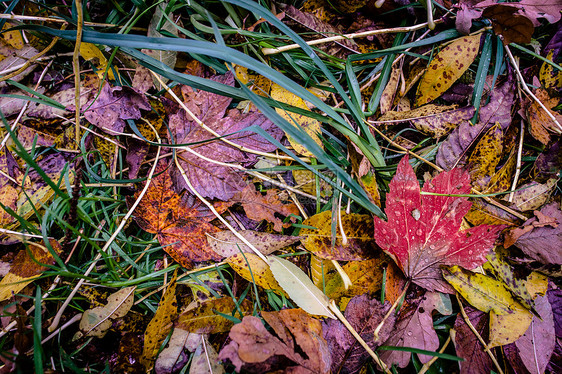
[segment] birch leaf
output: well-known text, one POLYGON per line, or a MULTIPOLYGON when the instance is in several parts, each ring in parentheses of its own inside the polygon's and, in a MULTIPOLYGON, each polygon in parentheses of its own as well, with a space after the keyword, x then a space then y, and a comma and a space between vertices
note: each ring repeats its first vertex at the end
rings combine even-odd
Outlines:
POLYGON ((319 290, 302 270, 289 261, 281 258, 272 256, 268 258, 270 264, 270 268, 276 280, 298 306, 310 314, 326 316, 335 319, 335 317, 329 309, 329 300, 327 296, 319 290))

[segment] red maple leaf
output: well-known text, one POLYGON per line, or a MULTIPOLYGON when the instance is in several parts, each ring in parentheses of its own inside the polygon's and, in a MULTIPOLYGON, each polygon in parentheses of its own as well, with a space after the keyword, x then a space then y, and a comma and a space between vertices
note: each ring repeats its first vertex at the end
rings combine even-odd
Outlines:
MULTIPOLYGON (((440 265, 459 265, 467 269, 472 269, 486 262, 485 256, 493 245, 499 233, 505 226, 482 225, 465 230, 459 231, 464 216, 469 210, 472 204, 466 197, 421 194, 417 178, 406 155, 399 163, 396 174, 390 184, 390 191, 387 196, 385 213, 389 222, 382 221, 379 217, 374 217, 375 239, 378 245, 392 257, 408 278, 418 285, 431 291, 453 293, 453 289, 442 279, 440 265)), ((469 174, 460 168, 438 174, 433 180, 425 183, 422 191, 428 193, 460 195, 469 193, 471 188, 469 174)))

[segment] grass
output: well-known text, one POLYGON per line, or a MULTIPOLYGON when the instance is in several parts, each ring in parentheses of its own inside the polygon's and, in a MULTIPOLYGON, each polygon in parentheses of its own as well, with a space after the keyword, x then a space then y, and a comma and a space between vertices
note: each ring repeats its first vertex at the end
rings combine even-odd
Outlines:
MULTIPOLYGON (((181 84, 231 97, 237 102, 249 100, 274 123, 313 154, 312 160, 301 157, 258 127, 250 129, 265 137, 294 160, 288 165, 260 170, 264 172, 282 173, 294 168, 314 172, 316 201, 312 210, 317 212, 349 206, 350 211, 372 214, 384 218, 384 214, 351 172, 350 149, 355 146, 368 160, 375 173, 380 191, 386 192, 398 159, 404 152, 396 142, 371 131, 367 119, 377 113, 394 64, 403 59, 416 57, 427 60, 460 34, 453 28, 443 27, 427 36, 426 29, 397 33, 391 46, 381 50, 352 54, 345 58, 335 57, 304 41, 307 32, 296 32, 270 12, 271 3, 240 0, 190 2, 175 0, 152 3, 142 0, 113 2, 111 10, 85 8, 82 42, 97 44, 108 58, 107 70, 117 68, 122 72, 113 84, 127 86, 132 84, 127 74, 128 58, 167 79, 171 87, 181 84), (150 56, 144 49, 161 49, 179 52, 182 58, 194 59, 218 73, 225 73, 235 65, 243 66, 315 105, 313 111, 291 106, 257 94, 243 84, 232 87, 201 77, 182 73, 150 56), (305 131, 279 115, 279 108, 291 113, 304 114, 323 122, 323 148, 305 131), (166 4, 165 14, 180 15, 182 23, 169 18, 160 20, 160 25, 173 25, 174 29, 162 29, 161 39, 145 35, 157 4, 166 4), (261 48, 274 48, 297 43, 299 48, 271 56, 262 55, 261 48), (320 202, 320 180, 332 186, 334 193, 326 204, 320 202), (310 87, 325 88, 333 97, 325 101, 308 91, 310 87), (264 19, 249 31, 248 25, 264 19)), ((147 177, 128 179, 126 172, 125 148, 111 147, 111 141, 124 142, 133 134, 152 146, 151 151, 175 152, 180 144, 165 144, 148 137, 137 122, 129 119, 130 133, 114 137, 103 135, 96 140, 106 145, 110 152, 87 143, 87 131, 81 129, 79 146, 69 141, 66 165, 57 173, 44 161, 60 151, 54 146, 24 145, 19 139, 13 117, 2 116, 5 142, 24 170, 18 185, 31 192, 25 197, 31 202, 29 212, 24 214, 3 203, 1 207, 13 218, 13 224, 5 228, 42 242, 54 259, 29 286, 6 302, 5 316, 15 316, 15 330, 0 332, 0 347, 6 360, 16 360, 19 370, 75 372, 108 372, 127 365, 117 353, 118 340, 126 336, 141 336, 158 307, 162 293, 176 269, 180 271, 178 296, 182 305, 189 303, 190 295, 205 297, 218 296, 217 289, 237 303, 250 299, 255 314, 262 310, 276 310, 293 305, 289 299, 263 290, 239 277, 224 263, 186 270, 167 257, 156 237, 139 228, 131 218, 134 185, 140 190, 147 177), (90 338, 72 342, 78 321, 75 317, 119 289, 136 286, 133 310, 102 339, 90 338), (14 355, 12 347, 20 342, 18 335, 30 334, 25 354, 14 355), (62 245, 58 249, 49 242, 50 237, 58 240, 62 245), (12 309, 23 305, 28 317, 12 309)), ((6 14, 14 8, 21 14, 38 17, 54 17, 62 21, 38 19, 16 21, 14 30, 23 30, 41 50, 55 37, 60 39, 52 50, 64 57, 53 57, 52 64, 66 76, 72 75, 70 56, 76 42, 77 26, 72 6, 47 1, 33 2, 26 6, 14 0, 2 3, 6 14)), ((486 75, 492 74, 494 80, 505 71, 503 48, 490 30, 485 30, 482 53, 471 68, 474 78, 474 92, 469 102, 478 109, 484 105, 486 75)), ((411 150, 433 162, 439 142, 411 129, 403 129, 391 135, 396 141, 407 135, 418 144, 411 150)), ((456 357, 450 344, 444 353, 424 352, 437 358, 429 370, 434 373, 452 370, 456 357)), ((8 81, 9 86, 25 89, 27 100, 61 108, 60 103, 17 82, 8 81)), ((453 316, 435 316, 434 325, 443 346, 454 323, 453 316)), ((298 251, 287 254, 308 267, 309 255, 298 251)), ((542 58, 524 47, 513 45, 525 57, 542 58)), ((423 365, 415 358, 404 372, 421 370, 423 365)), ((153 177, 153 164, 147 163, 139 175, 153 177)), ((298 235, 300 225, 296 222, 285 234, 298 235)), ((95 63, 82 62, 81 69, 100 69, 95 63)), ((166 95, 163 90, 149 96, 156 102, 166 95)), ((222 347, 225 336, 217 336, 211 343, 222 347)), ((418 170, 432 170, 417 159, 418 170)), ((15 242, 7 251, 24 248, 15 242)), ((132 343, 123 348, 133 353, 135 347, 132 343)), ((61 128, 68 130, 75 126, 64 123, 61 128)), ((155 108, 152 117, 163 117, 155 108)), ((374 372, 376 367, 372 362, 369 371, 374 372)), ((418 353, 414 348, 400 348, 418 353)))

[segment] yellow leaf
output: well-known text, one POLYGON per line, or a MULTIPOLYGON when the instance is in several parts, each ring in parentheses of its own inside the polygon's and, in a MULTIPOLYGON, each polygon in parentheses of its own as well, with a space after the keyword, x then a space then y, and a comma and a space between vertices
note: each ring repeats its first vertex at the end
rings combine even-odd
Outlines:
POLYGON ((9 23, 5 23, 3 28, 2 29, 3 32, 2 35, 5 41, 13 47, 18 50, 23 48, 25 44, 20 30, 5 31, 3 31, 16 26, 9 23))
MULTIPOLYGON (((547 89, 557 89, 562 88, 562 71, 556 69, 551 65, 545 62, 544 62, 541 67, 539 74, 539 79, 543 86, 547 89)), ((546 58, 550 61, 552 61, 554 50, 551 50, 548 54, 546 58)))
MULTIPOLYGON (((50 265, 54 264, 54 260, 50 252, 42 245, 32 243, 28 243, 27 248, 23 249, 16 255, 9 272, 5 275, 0 283, 0 302, 9 299, 13 294, 17 294, 21 291, 44 271, 48 268, 40 264, 50 265)), ((60 244, 54 240, 50 240, 50 244, 57 253, 61 249, 60 244)))
POLYGON ((493 311, 490 312, 490 340, 489 347, 491 348, 508 344, 514 342, 522 336, 527 330, 531 323, 533 317, 531 313, 520 304, 515 303, 511 314, 498 315, 493 311))
POLYGON ((326 260, 312 254, 311 257, 311 262, 310 266, 311 278, 313 282, 319 289, 323 289, 325 283, 327 278, 328 272, 334 269, 334 265, 330 260, 326 260))
POLYGON ((499 164, 503 150, 503 132, 500 124, 497 121, 481 138, 469 158, 468 164, 469 164, 471 180, 480 186, 487 184, 487 178, 495 173, 496 166, 499 164))
POLYGON ((176 282, 177 278, 177 270, 176 270, 163 295, 157 309, 144 334, 144 342, 143 353, 141 361, 147 370, 151 370, 156 355, 162 343, 172 328, 172 322, 175 318, 177 314, 176 282))
MULTIPOLYGON (((105 72, 108 67, 108 62, 106 58, 97 46, 91 43, 86 43, 82 42, 80 46, 80 55, 86 60, 91 62, 95 65, 98 70, 97 73, 101 79, 105 73, 105 72)), ((114 81, 115 77, 111 68, 108 71, 108 78, 114 81)))
POLYGON ((499 315, 513 313, 520 305, 513 297, 503 283, 492 278, 479 273, 474 273, 457 266, 452 266, 447 268, 443 269, 443 276, 471 305, 486 313, 492 311, 499 315))
POLYGON ((430 63, 418 87, 417 94, 416 107, 430 102, 438 97, 453 85, 453 84, 471 65, 478 53, 481 35, 477 35, 461 37, 441 50, 430 63))
POLYGON ((246 315, 251 314, 253 309, 253 305, 250 301, 245 299, 237 306, 231 297, 223 297, 221 298, 208 300, 202 303, 192 303, 186 311, 182 312, 178 318, 176 325, 179 328, 193 333, 202 334, 211 334, 223 332, 228 332, 235 323, 231 320, 216 312, 228 315, 232 315, 241 320, 246 315))
POLYGON ((493 174, 491 178, 484 191, 486 193, 504 192, 510 190, 513 179, 513 176, 516 170, 517 154, 517 147, 513 147, 506 161, 498 171, 493 174))
POLYGON ((540 295, 541 296, 545 295, 547 291, 548 287, 548 279, 546 275, 536 272, 532 272, 527 278, 525 285, 526 285, 527 290, 533 299, 534 299, 540 295))
POLYGON ((344 296, 349 298, 367 293, 372 294, 379 291, 382 285, 383 265, 385 262, 389 262, 389 258, 381 252, 379 256, 373 259, 362 261, 351 261, 343 266, 343 270, 350 278, 352 285, 349 289, 345 289, 343 281, 338 273, 332 273, 327 277, 325 293, 331 299, 336 299, 344 296))
POLYGON ((251 282, 253 282, 264 289, 268 289, 280 294, 284 294, 283 290, 276 280, 267 263, 266 263, 256 255, 252 253, 240 253, 229 257, 225 260, 232 268, 237 273, 243 278, 251 282))
POLYGON ((344 210, 341 213, 341 224, 346 237, 344 241, 338 224, 335 234, 335 241, 332 246, 332 216, 331 211, 325 211, 309 218, 302 223, 305 225, 315 227, 319 230, 305 228, 301 230, 300 234, 306 238, 302 242, 306 249, 318 256, 327 259, 345 261, 355 261, 364 260, 374 256, 379 252, 375 244, 373 222, 372 217, 368 215, 353 214, 345 214, 344 210))
MULTIPOLYGON (((321 125, 319 121, 304 115, 288 112, 280 108, 276 108, 277 113, 293 125, 302 128, 321 148, 323 145, 319 135, 321 131, 321 125)), ((305 100, 295 95, 277 84, 274 83, 271 88, 271 96, 274 100, 303 109, 308 109, 305 100)), ((290 143, 296 152, 304 156, 312 157, 313 155, 301 144, 290 137, 288 137, 290 143)))

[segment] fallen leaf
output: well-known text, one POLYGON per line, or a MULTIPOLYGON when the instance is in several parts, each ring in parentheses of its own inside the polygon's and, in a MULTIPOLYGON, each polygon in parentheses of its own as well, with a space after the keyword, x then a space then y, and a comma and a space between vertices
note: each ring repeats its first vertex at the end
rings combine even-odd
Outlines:
MULTIPOLYGON (((351 325, 359 334, 371 349, 374 350, 392 334, 395 321, 395 317, 393 313, 384 323, 383 327, 379 332, 377 341, 373 338, 376 327, 380 324, 390 307, 390 303, 381 304, 378 300, 365 294, 353 297, 349 302, 345 310, 345 317, 351 325)), ((339 373, 346 373, 350 374, 357 373, 370 357, 367 351, 358 343, 356 339, 343 324, 338 320, 327 320, 323 322, 323 335, 327 342, 332 359, 332 371, 339 373)))
POLYGON ((299 307, 303 309, 308 313, 315 315, 319 315, 328 317, 335 318, 329 308, 329 299, 322 291, 318 289, 303 271, 295 265, 289 261, 275 256, 270 256, 268 259, 271 270, 275 278, 282 288, 299 307))
POLYGON ((177 269, 172 278, 168 284, 166 290, 162 296, 154 316, 149 323, 144 334, 144 342, 143 353, 141 358, 141 362, 148 371, 152 369, 158 352, 162 344, 172 328, 172 321, 177 317, 177 302, 176 293, 177 269))
POLYGON ((393 304, 399 299, 403 292, 408 282, 403 273, 401 269, 392 261, 386 268, 385 295, 385 300, 387 300, 393 304))
POLYGON ((520 221, 520 219, 503 209, 489 203, 482 199, 474 199, 473 204, 469 212, 463 217, 474 226, 483 225, 499 225, 516 226, 520 221))
POLYGON ((106 83, 101 90, 100 94, 85 106, 84 116, 87 121, 104 131, 110 134, 115 135, 122 133, 125 127, 125 120, 132 119, 140 119, 142 115, 140 110, 150 111, 151 107, 146 97, 138 93, 130 87, 120 86, 111 87, 109 83, 106 83))
POLYGON ((187 355, 183 355, 185 345, 188 337, 191 334, 187 331, 176 327, 173 331, 169 341, 168 342, 167 347, 162 350, 155 362, 154 369, 157 374, 167 374, 174 372, 174 368, 183 367, 188 364, 188 359, 187 355))
MULTIPOLYGON (((477 374, 489 372, 493 369, 494 365, 490 357, 486 352, 484 347, 465 321, 460 312, 455 321, 454 328, 456 332, 454 342, 457 356, 465 360, 460 362, 460 374, 477 374)), ((487 314, 469 306, 465 306, 464 308, 469 320, 475 329, 485 341, 488 339, 489 332, 488 319, 487 314)))
POLYGON ((470 272, 457 266, 454 266, 443 269, 443 273, 446 280, 473 306, 482 311, 487 313, 493 311, 499 315, 503 315, 511 313, 515 310, 517 302, 503 283, 483 274, 470 272))
POLYGON ((545 148, 545 150, 539 154, 533 166, 533 171, 534 179, 540 181, 545 181, 550 178, 554 178, 558 179, 559 170, 562 169, 562 151, 560 148, 560 141, 556 141, 552 143, 552 144, 545 148))
POLYGON ((255 254, 251 253, 239 253, 227 258, 226 261, 239 276, 267 290, 272 290, 279 294, 285 294, 279 284, 276 280, 268 264, 255 254))
MULTIPOLYGON (((283 109, 279 108, 275 108, 278 114, 294 126, 302 128, 320 147, 324 147, 320 137, 321 129, 321 123, 317 120, 301 114, 290 113, 283 109)), ((303 109, 308 109, 306 102, 302 99, 279 85, 275 83, 272 86, 270 95, 274 100, 303 109)), ((288 139, 291 145, 298 154, 309 157, 315 157, 305 146, 288 136, 288 139)))
MULTIPOLYGON (((240 191, 234 195, 230 201, 242 204, 248 218, 254 220, 259 221, 266 220, 274 225, 274 230, 280 232, 284 227, 288 227, 290 223, 284 223, 277 215, 285 216, 285 217, 293 215, 297 216, 300 214, 296 205, 291 201, 283 201, 280 197, 280 191, 274 188, 268 189, 265 196, 255 189, 254 184, 249 184, 240 191)), ((294 220, 293 216, 290 220, 294 220)))
POLYGON ((191 361, 189 374, 207 373, 216 374, 222 374, 226 372, 222 364, 219 360, 218 354, 213 346, 209 342, 205 336, 201 335, 201 344, 197 347, 193 353, 193 357, 191 361))
MULTIPOLYGON (((539 79, 542 84, 547 91, 552 90, 557 90, 562 88, 562 71, 556 69, 550 64, 544 61, 540 68, 539 75, 539 79)), ((554 51, 550 50, 546 57, 549 61, 553 62, 554 51)))
POLYGON ((386 222, 374 216, 375 239, 381 248, 392 257, 408 278, 420 286, 429 290, 451 293, 452 289, 442 278, 440 265, 460 265, 470 270, 484 263, 486 255, 493 245, 499 232, 505 227, 483 225, 460 231, 463 216, 467 213, 471 205, 467 197, 441 196, 431 194, 466 194, 471 190, 468 174, 460 169, 454 169, 449 172, 442 172, 432 180, 425 183, 422 192, 430 194, 422 194, 415 174, 406 155, 399 163, 396 174, 390 184, 390 191, 387 195, 387 200, 385 212, 388 218, 386 222))
POLYGON ((238 324, 232 327, 229 334, 232 341, 222 349, 218 356, 222 361, 227 359, 235 365, 238 372, 244 367, 254 367, 259 364, 262 372, 270 372, 276 369, 291 370, 295 373, 303 372, 322 373, 329 373, 331 366, 331 355, 327 344, 322 335, 322 326, 320 321, 312 318, 306 313, 300 309, 289 309, 276 312, 262 312, 263 319, 273 328, 278 337, 269 333, 258 317, 247 316, 238 324), (280 361, 277 356, 283 356, 290 361, 280 361))
POLYGON ((105 306, 92 308, 85 311, 82 316, 79 327, 81 329, 76 334, 73 339, 74 340, 89 336, 103 338, 111 327, 113 322, 123 317, 128 313, 134 302, 134 293, 136 286, 124 288, 110 295, 105 306))
POLYGON ((533 316, 533 320, 524 335, 515 342, 517 348, 522 361, 531 374, 539 374, 544 373, 547 366, 554 351, 556 338, 554 328, 553 311, 551 305, 548 300, 547 296, 539 296, 535 301, 535 308, 540 317, 533 316))
MULTIPOLYGON (((179 154, 180 163, 194 188, 204 197, 220 199, 226 201, 230 199, 247 186, 242 172, 224 164, 241 165, 245 167, 252 166, 257 160, 257 156, 252 153, 244 152, 218 139, 185 114, 183 110, 170 115, 169 125, 176 142, 180 144, 196 144, 189 147, 199 155, 186 151, 179 154), (218 165, 199 156, 222 163, 218 165)), ((274 151, 276 147, 260 136, 250 131, 243 130, 250 126, 258 126, 269 133, 275 139, 280 140, 284 133, 262 114, 256 112, 242 113, 236 109, 227 110, 233 99, 204 91, 197 91, 187 86, 182 86, 185 104, 194 115, 207 126, 226 139, 240 146, 263 152, 274 151)), ((213 81, 231 86, 234 86, 234 76, 230 72, 225 75, 212 77, 213 81)), ((177 169, 174 173, 175 188, 178 192, 188 188, 180 172, 177 169)))
MULTIPOLYGON (((391 335, 383 344, 384 346, 405 347, 416 348, 431 351, 436 351, 439 347, 439 339, 433 327, 432 311, 435 309, 435 304, 439 302, 440 296, 436 293, 426 292, 426 293, 414 299, 407 300, 401 309, 396 319, 395 328, 391 331, 391 335)), ((395 364, 401 368, 406 367, 410 361, 411 352, 392 350, 385 350, 380 352, 380 357, 388 366, 395 364)), ((430 356, 418 354, 418 357, 422 363, 428 362, 431 358, 430 356)))
POLYGON ((485 8, 481 16, 488 18, 492 21, 493 30, 496 35, 500 36, 504 45, 508 45, 511 43, 516 43, 525 44, 530 43, 534 28, 533 23, 530 19, 523 15, 518 14, 518 9, 508 5, 498 4, 485 8))
POLYGON ((433 59, 428 66, 426 72, 423 76, 419 84, 416 96, 416 106, 422 105, 434 100, 451 87, 456 80, 461 77, 470 66, 479 52, 481 34, 462 37, 456 40, 441 50, 433 59))
MULTIPOLYGON (((557 220, 557 225, 553 227, 549 225, 541 227, 535 227, 530 231, 520 236, 514 244, 518 247, 528 256, 535 260, 545 264, 555 264, 562 265, 562 251, 559 249, 562 248, 562 213, 557 203, 552 203, 544 206, 540 211, 544 216, 553 218, 557 220)), ((534 217, 525 222, 524 227, 531 225, 538 220, 534 217)))
POLYGON ((344 261, 359 261, 371 258, 377 254, 377 249, 375 241, 373 237, 373 222, 370 215, 363 215, 352 213, 347 215, 344 210, 341 213, 341 225, 345 234, 345 243, 340 230, 340 225, 337 224, 335 240, 332 246, 332 211, 328 210, 310 217, 303 222, 303 225, 316 227, 317 230, 306 228, 301 229, 300 234, 305 238, 302 242, 305 248, 309 251, 322 258, 326 259, 344 261))
MULTIPOLYGON (((158 240, 168 254, 176 261, 186 268, 191 268, 194 262, 213 260, 221 260, 222 256, 213 251, 207 241, 206 234, 221 231, 209 222, 216 218, 212 212, 195 197, 186 194, 182 197, 174 192, 171 178, 164 163, 160 163, 156 170, 156 175, 151 182, 146 194, 135 211, 135 220, 143 230, 157 235, 158 240)), ((221 205, 223 211, 227 207, 221 205)), ((129 204, 134 200, 128 199, 129 204)))
POLYGON ((476 145, 476 146, 468 160, 468 169, 471 179, 473 185, 481 190, 483 187, 487 186, 490 181, 491 176, 495 174, 495 170, 501 159, 503 151, 503 140, 504 136, 500 124, 496 123, 485 132, 476 145))
POLYGON ((539 209, 547 202, 559 179, 554 178, 550 178, 543 184, 533 181, 519 187, 514 193, 512 203, 520 211, 525 212, 539 209))
POLYGON ((503 84, 493 89, 490 98, 489 103, 481 108, 479 112, 479 121, 474 125, 468 121, 462 123, 456 128, 449 135, 439 148, 436 157, 436 164, 447 171, 457 166, 461 166, 464 164, 463 159, 473 143, 478 137, 498 121, 504 131, 511 123, 512 118, 511 113, 515 97, 514 93, 513 80, 510 76, 503 84))
MULTIPOLYGON (((519 10, 520 14, 527 16, 535 26, 539 26, 541 23, 537 18, 544 18, 550 23, 555 23, 561 19, 560 10, 562 3, 560 0, 554 0, 546 2, 539 2, 536 0, 523 0, 517 3, 509 3, 509 6, 515 7, 519 10)), ((476 4, 475 7, 484 8, 496 5, 495 0, 486 0, 476 4)))
MULTIPOLYGON (((96 67, 99 78, 102 79, 105 73, 107 69, 107 77, 111 80, 115 80, 115 76, 112 67, 108 67, 108 60, 100 50, 95 44, 85 42, 80 44, 80 55, 86 60, 91 62, 96 67)), ((116 69, 116 67, 113 68, 116 69)))
POLYGON ((373 294, 381 289, 384 264, 389 262, 389 258, 381 252, 378 256, 372 259, 361 261, 350 261, 342 267, 344 271, 349 277, 352 283, 350 287, 346 289, 343 280, 337 271, 327 276, 325 289, 326 295, 331 299, 337 299, 343 297, 352 297, 364 294, 373 294))
POLYGON ((176 323, 176 327, 193 333, 202 334, 211 334, 229 331, 234 324, 232 320, 226 318, 218 313, 220 313, 233 316, 239 318, 251 313, 253 308, 251 302, 245 299, 237 305, 231 297, 224 297, 217 299, 213 299, 195 304, 185 311, 180 314, 176 323))
MULTIPOLYGON (((302 239, 302 236, 294 236, 274 234, 265 232, 248 230, 240 230, 239 233, 263 254, 266 256, 276 251, 296 243, 302 239)), ((225 230, 211 234, 207 234, 208 243, 215 252, 224 257, 228 257, 242 253, 253 253, 253 251, 245 244, 230 230, 225 230)))
MULTIPOLYGON (((21 291, 29 284, 39 277, 44 271, 48 269, 46 265, 53 265, 55 261, 52 255, 43 244, 37 244, 29 242, 24 249, 20 250, 14 259, 9 272, 4 276, 0 282, 0 302, 10 298, 21 291)), ((61 248, 60 244, 54 240, 50 240, 50 244, 56 252, 60 252, 61 248)))
POLYGON ((392 69, 390 76, 381 96, 379 106, 380 104, 380 113, 383 114, 391 110, 394 105, 395 98, 401 72, 399 65, 395 65, 392 69))
MULTIPOLYGON (((25 45, 22 49, 18 49, 12 46, 2 38, 0 41, 0 71, 5 71, 14 66, 23 66, 27 60, 38 54, 38 50, 29 44, 25 45)), ((30 64, 24 71, 14 77, 11 78, 12 81, 19 82, 37 68, 37 64, 30 64)), ((0 88, 6 87, 7 83, 5 82, 0 82, 0 88)))
MULTIPOLYGON (((556 125, 552 119, 538 103, 534 99, 527 108, 526 113, 529 122, 529 131, 534 138, 545 145, 549 144, 552 137, 551 133, 557 134, 561 134, 561 129, 556 125)), ((549 109, 549 113, 557 119, 558 123, 562 123, 562 115, 561 115, 551 109, 559 104, 559 98, 550 96, 547 91, 539 87, 534 93, 537 98, 549 109)))

